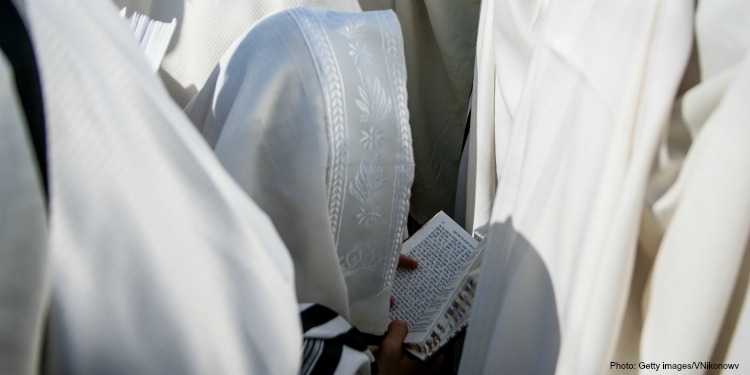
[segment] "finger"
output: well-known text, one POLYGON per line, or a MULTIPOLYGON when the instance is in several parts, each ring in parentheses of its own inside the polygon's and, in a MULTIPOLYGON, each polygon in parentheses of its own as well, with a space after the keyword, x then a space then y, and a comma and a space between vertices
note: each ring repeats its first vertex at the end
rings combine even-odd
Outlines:
POLYGON ((419 262, 415 259, 410 257, 403 254, 399 254, 398 265, 398 267, 400 267, 408 269, 415 269, 419 266, 419 262))
POLYGON ((399 320, 394 320, 389 324, 386 336, 383 340, 381 345, 381 349, 384 354, 388 353, 389 354, 402 353, 402 348, 403 342, 408 332, 408 328, 406 322, 399 320))

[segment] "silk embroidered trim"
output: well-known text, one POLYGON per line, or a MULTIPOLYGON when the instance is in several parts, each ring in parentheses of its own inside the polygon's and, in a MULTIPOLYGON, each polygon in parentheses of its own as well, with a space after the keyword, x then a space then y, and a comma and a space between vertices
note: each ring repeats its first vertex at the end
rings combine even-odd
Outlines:
POLYGON ((414 166, 412 153, 405 82, 406 73, 401 35, 397 19, 391 12, 342 13, 308 9, 295 9, 289 12, 298 24, 312 53, 323 91, 327 117, 327 135, 329 143, 329 164, 327 177, 330 219, 338 254, 349 292, 350 305, 381 294, 390 288, 401 246, 401 235, 406 219, 414 166))

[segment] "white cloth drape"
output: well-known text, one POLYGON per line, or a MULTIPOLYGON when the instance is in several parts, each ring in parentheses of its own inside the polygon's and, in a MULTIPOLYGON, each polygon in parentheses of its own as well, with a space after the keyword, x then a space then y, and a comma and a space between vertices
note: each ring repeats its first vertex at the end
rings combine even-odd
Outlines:
POLYGON ((298 299, 302 302, 318 303, 330 307, 348 319, 360 330, 381 335, 388 323, 390 289, 409 207, 409 192, 414 172, 408 116, 402 39, 397 19, 392 12, 341 13, 301 8, 269 17, 254 27, 231 48, 205 86, 188 107, 188 114, 201 130, 228 171, 271 218, 278 229, 294 260, 298 299))
POLYGON ((692 25, 692 3, 681 1, 580 1, 485 3, 481 21, 477 79, 477 104, 491 107, 479 110, 471 146, 477 175, 470 179, 470 189, 480 193, 476 202, 467 204, 477 213, 468 228, 479 229, 487 216, 486 205, 493 201, 487 251, 484 258, 477 299, 460 368, 463 373, 496 373, 499 369, 513 373, 603 373, 615 353, 631 281, 641 209, 651 165, 661 133, 665 129, 690 50, 692 25), (493 183, 499 184, 493 199, 493 183))
POLYGON ((186 105, 195 93, 201 89, 221 57, 230 45, 252 25, 265 16, 286 9, 304 6, 322 7, 342 11, 360 11, 356 0, 225 0, 221 1, 205 0, 113 0, 119 7, 128 7, 128 12, 136 11, 158 21, 171 22, 172 18, 177 18, 177 30, 163 61, 161 75, 171 95, 180 106, 186 105))
POLYGON ((48 373, 104 374, 194 374, 227 373, 248 374, 297 373, 300 355, 301 333, 294 294, 292 265, 285 248, 268 218, 239 189, 148 67, 132 36, 109 1, 36 0, 28 2, 28 14, 40 67, 47 122, 51 190, 49 247, 53 287, 48 326, 46 366, 48 373))
POLYGON ((495 373, 500 370, 516 373, 599 373, 622 370, 610 367, 610 362, 688 364, 705 361, 744 365, 750 345, 750 311, 748 300, 750 217, 750 159, 747 103, 750 99, 750 31, 750 5, 742 0, 699 1, 695 16, 692 2, 672 1, 613 2, 590 0, 554 2, 486 2, 482 11, 477 63, 477 121, 471 150, 476 168, 468 189, 476 194, 469 229, 482 230, 489 214, 482 205, 494 200, 477 300, 461 364, 461 373, 495 373))
POLYGON ((547 6, 545 1, 539 0, 530 2, 500 1, 486 1, 482 3, 477 41, 477 52, 471 108, 470 134, 467 140, 468 156, 468 186, 466 196, 465 228, 471 233, 486 234, 492 206, 504 163, 514 119, 517 115, 518 105, 530 66, 531 55, 545 20, 543 14, 547 6))
MULTIPOLYGON (((671 125, 663 140, 658 157, 655 162, 645 208, 640 257, 651 267, 650 277, 644 289, 640 307, 642 326, 640 346, 635 348, 641 359, 668 359, 678 363, 689 361, 710 361, 714 363, 740 363, 740 372, 746 366, 750 344, 750 299, 747 291, 750 272, 750 167, 750 111, 747 104, 750 100, 750 30, 746 27, 750 21, 750 4, 742 0, 699 1, 695 19, 695 40, 697 52, 694 61, 699 62, 699 81, 686 92, 677 103, 671 125)), ((737 371, 726 370, 727 375, 737 371)))
POLYGON ((0 177, 0 258, 0 348, 0 372, 10 374, 32 374, 38 372, 44 312, 49 293, 46 211, 44 205, 40 178, 20 101, 16 93, 13 70, 4 55, 0 52, 0 177))

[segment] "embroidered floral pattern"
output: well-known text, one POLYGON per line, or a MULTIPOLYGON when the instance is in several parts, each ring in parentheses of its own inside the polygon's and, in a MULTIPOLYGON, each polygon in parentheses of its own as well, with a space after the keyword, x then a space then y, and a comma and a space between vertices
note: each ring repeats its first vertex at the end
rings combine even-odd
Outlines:
POLYGON ((409 187, 413 178, 413 164, 405 85, 405 67, 399 22, 392 12, 369 12, 361 14, 348 14, 308 9, 296 9, 291 12, 303 32, 319 74, 326 107, 328 139, 330 150, 327 182, 330 215, 336 249, 347 284, 350 307, 387 292, 391 284, 401 244, 401 234, 408 212, 409 187))
POLYGON ((372 126, 371 125, 367 131, 362 131, 363 136, 360 140, 366 150, 371 150, 375 148, 380 148, 382 139, 384 138, 380 129, 372 126))
POLYGON ((345 256, 340 257, 340 263, 345 277, 347 277, 365 272, 372 273, 376 272, 378 267, 382 262, 378 260, 378 258, 375 246, 369 243, 361 243, 355 245, 352 250, 348 252, 345 256))
POLYGON ((381 216, 377 204, 377 199, 380 195, 378 191, 383 184, 383 171, 380 165, 380 155, 376 154, 371 163, 367 165, 363 162, 359 167, 357 174, 350 190, 351 193, 361 204, 359 212, 356 216, 359 224, 373 225, 381 216))
POLYGON ((349 55, 354 58, 355 64, 365 66, 372 65, 373 56, 366 45, 357 41, 353 42, 355 43, 350 43, 349 46, 350 48, 349 55))
POLYGON ((364 17, 365 16, 348 14, 344 17, 341 13, 328 13, 328 18, 337 28, 339 33, 349 40, 363 38, 367 36, 366 27, 365 29, 366 21, 364 17))
POLYGON ((359 98, 354 101, 361 112, 360 117, 360 121, 367 122, 373 121, 377 123, 383 122, 389 114, 392 107, 391 100, 384 89, 380 82, 377 78, 371 79, 362 76, 362 86, 358 87, 359 98))

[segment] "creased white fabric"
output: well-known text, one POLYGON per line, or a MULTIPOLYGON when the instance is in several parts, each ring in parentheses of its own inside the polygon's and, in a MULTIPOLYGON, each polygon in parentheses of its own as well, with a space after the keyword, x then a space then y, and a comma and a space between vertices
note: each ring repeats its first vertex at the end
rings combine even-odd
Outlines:
POLYGON ((273 220, 294 259, 299 302, 314 302, 330 307, 348 319, 360 330, 379 334, 384 332, 388 322, 389 294, 408 210, 409 189, 413 178, 413 165, 405 83, 406 75, 399 24, 392 12, 343 13, 301 8, 270 16, 254 27, 230 49, 204 88, 186 110, 214 149, 222 163, 245 190, 273 220))
MULTIPOLYGON (((504 156, 504 148, 495 153, 495 123, 494 119, 496 94, 495 75, 494 37, 495 1, 484 1, 481 8, 477 40, 477 48, 471 105, 471 116, 470 129, 463 156, 467 165, 467 179, 458 183, 466 183, 466 200, 464 216, 464 228, 471 234, 477 233, 486 234, 499 176, 496 166, 496 159, 504 156)), ((508 138, 500 137, 500 142, 508 138)), ((518 77, 510 76, 510 80, 518 77)))
MULTIPOLYGON (((651 165, 661 133, 665 128, 690 51, 693 3, 677 0, 616 2, 595 0, 532 2, 513 1, 494 4, 494 20, 484 13, 482 22, 493 22, 493 42, 480 43, 479 62, 485 52, 494 54, 494 74, 489 66, 478 70, 478 84, 494 85, 494 97, 477 98, 494 106, 494 113, 480 116, 477 131, 490 128, 491 139, 476 137, 490 153, 476 153, 475 158, 494 158, 498 186, 491 215, 490 244, 484 258, 477 299, 467 337, 460 369, 464 373, 496 373, 501 370, 516 373, 598 374, 607 370, 615 352, 630 285, 641 209, 651 165), (554 306, 553 315, 540 317, 540 324, 532 324, 524 312, 554 306), (547 337, 559 343, 534 350, 547 337)), ((484 173, 484 179, 474 179, 474 183, 492 183, 492 160, 476 173, 484 173)), ((490 26, 483 24, 482 35, 487 39, 490 26)))
POLYGON ((474 81, 474 92, 471 103, 472 112, 469 136, 467 140, 468 154, 468 179, 465 228, 471 233, 486 234, 498 182, 502 178, 504 161, 523 88, 526 82, 532 53, 545 20, 544 15, 549 2, 542 0, 527 2, 506 1, 502 2, 488 1, 483 2, 480 20, 474 81))
POLYGON ((177 30, 162 64, 161 76, 173 98, 181 106, 186 105, 195 93, 202 88, 214 68, 229 46, 253 24, 267 15, 286 9, 303 6, 312 6, 344 11, 360 11, 356 0, 224 0, 220 1, 206 0, 113 0, 121 8, 127 6, 129 12, 136 11, 158 21, 171 22, 172 18, 177 18, 177 30))
MULTIPOLYGON (((405 53, 408 76, 407 85, 409 96, 410 124, 413 132, 416 169, 411 202, 411 215, 418 222, 424 224, 441 210, 453 217, 456 194, 456 184, 471 90, 480 2, 476 0, 441 0, 419 1, 383 0, 359 0, 362 10, 383 9, 392 9, 399 19, 404 37, 405 53)), ((462 222, 463 211, 455 213, 462 222)))
POLYGON ((268 218, 251 202, 223 169, 201 137, 155 77, 112 3, 99 1, 37 0, 28 2, 28 12, 41 73, 47 120, 51 185, 50 248, 53 284, 47 339, 46 372, 85 374, 292 374, 298 369, 302 338, 294 293, 292 264, 281 241, 268 218))
POLYGON ((736 0, 699 1, 695 19, 696 59, 699 63, 699 83, 688 90, 677 104, 674 119, 657 160, 644 216, 652 218, 648 232, 656 241, 642 241, 644 258, 653 264, 641 307, 643 323, 639 354, 641 358, 667 358, 675 362, 692 361, 709 361, 717 363, 740 363, 740 370, 747 365, 747 351, 750 346, 750 301, 747 294, 750 269, 750 198, 747 193, 750 188, 750 111, 747 104, 750 100, 750 32, 746 26, 750 20, 750 3, 736 0), (679 173, 669 171, 676 167, 679 173))
POLYGON ((42 328, 49 291, 46 213, 43 201, 44 197, 34 152, 28 133, 26 122, 16 90, 13 70, 4 55, 0 53, 0 346, 0 374, 33 374, 39 371, 38 362, 41 354, 42 328))

